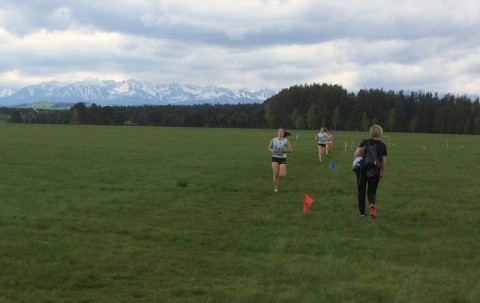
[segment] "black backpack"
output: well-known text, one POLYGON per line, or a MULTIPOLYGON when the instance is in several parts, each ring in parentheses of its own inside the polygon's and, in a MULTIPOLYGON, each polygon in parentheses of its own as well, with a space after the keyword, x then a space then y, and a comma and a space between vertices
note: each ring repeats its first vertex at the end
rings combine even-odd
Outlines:
POLYGON ((377 153, 377 144, 370 145, 368 139, 367 141, 367 145, 363 147, 363 160, 361 166, 361 170, 364 171, 367 176, 368 177, 372 177, 376 175, 380 172, 381 167, 381 163, 378 158, 377 153))

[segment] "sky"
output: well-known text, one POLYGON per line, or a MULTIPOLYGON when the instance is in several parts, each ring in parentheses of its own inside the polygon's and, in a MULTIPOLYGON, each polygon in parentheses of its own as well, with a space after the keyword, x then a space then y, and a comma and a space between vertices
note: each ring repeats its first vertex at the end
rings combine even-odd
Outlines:
POLYGON ((410 90, 480 94, 480 1, 476 0, 276 0, 35 0, 24 1, 2 0, 0 4, 0 87, 18 88, 50 81, 71 82, 92 79, 121 81, 130 79, 147 82, 193 84, 203 86, 213 85, 236 89, 244 88, 280 90, 291 86, 318 83, 337 84, 353 93, 361 89, 410 90))

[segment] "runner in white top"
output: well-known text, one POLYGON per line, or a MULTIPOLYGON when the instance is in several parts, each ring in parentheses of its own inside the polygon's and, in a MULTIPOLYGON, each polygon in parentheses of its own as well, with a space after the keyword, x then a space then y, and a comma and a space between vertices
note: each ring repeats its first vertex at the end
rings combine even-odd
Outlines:
POLYGON ((333 135, 332 135, 330 130, 325 130, 326 134, 327 134, 327 138, 326 145, 325 154, 328 155, 333 146, 333 135))

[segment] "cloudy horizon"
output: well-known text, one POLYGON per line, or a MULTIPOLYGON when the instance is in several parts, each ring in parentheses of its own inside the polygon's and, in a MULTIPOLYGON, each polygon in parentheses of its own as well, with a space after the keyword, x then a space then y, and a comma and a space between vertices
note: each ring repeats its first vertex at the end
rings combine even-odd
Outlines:
POLYGON ((449 1, 387 1, 261 0, 178 0, 60 1, 49 0, 21 2, 4 0, 0 5, 0 87, 22 87, 50 81, 71 82, 93 79, 121 81, 130 79, 156 83, 188 83, 203 86, 220 86, 235 89, 243 88, 279 90, 290 86, 317 83, 337 84, 352 92, 365 88, 392 90, 420 90, 434 92, 460 92, 470 94, 480 94, 480 17, 480 2, 471 0, 449 1))

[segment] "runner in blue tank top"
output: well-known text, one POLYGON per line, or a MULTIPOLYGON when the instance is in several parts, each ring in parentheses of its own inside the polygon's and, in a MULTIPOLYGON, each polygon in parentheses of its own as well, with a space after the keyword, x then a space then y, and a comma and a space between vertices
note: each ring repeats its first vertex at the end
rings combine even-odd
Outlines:
POLYGON ((273 178, 274 192, 278 192, 279 184, 279 179, 286 176, 286 167, 287 153, 292 152, 292 148, 290 143, 287 137, 291 134, 283 129, 285 128, 280 128, 277 133, 277 137, 272 139, 269 144, 268 149, 272 155, 272 166, 273 178))
POLYGON ((321 127, 320 130, 316 136, 315 139, 318 143, 319 161, 322 162, 322 155, 325 154, 326 147, 327 141, 327 134, 324 127, 321 127))

